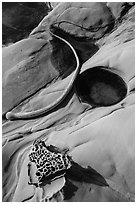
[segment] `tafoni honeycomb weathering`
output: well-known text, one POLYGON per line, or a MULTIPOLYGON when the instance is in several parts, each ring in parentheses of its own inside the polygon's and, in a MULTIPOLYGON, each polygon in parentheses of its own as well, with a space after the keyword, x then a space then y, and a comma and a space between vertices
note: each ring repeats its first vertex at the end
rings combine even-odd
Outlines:
MULTIPOLYGON (((2 152, 3 160, 2 162, 3 202, 63 202, 131 202, 135 201, 135 97, 135 2, 66 2, 59 3, 49 3, 48 13, 34 30, 26 38, 3 47, 2 90, 2 152)), ((6 10, 11 10, 15 7, 20 6, 20 9, 25 9, 25 3, 15 3, 9 8, 6 2, 6 10)), ((13 21, 5 17, 4 24, 10 26, 13 21)), ((7 13, 4 9, 4 17, 7 13)), ((33 8, 33 2, 30 6, 33 8)))

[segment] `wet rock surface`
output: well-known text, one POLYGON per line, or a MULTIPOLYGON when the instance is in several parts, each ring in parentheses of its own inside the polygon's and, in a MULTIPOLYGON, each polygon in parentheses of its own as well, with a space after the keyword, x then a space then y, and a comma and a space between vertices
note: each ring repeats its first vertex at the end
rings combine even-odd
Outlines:
MULTIPOLYGON (((2 109, 3 113, 3 136, 2 140, 3 144, 2 148, 3 160, 3 201, 7 202, 28 201, 32 202, 49 201, 82 202, 104 202, 121 201, 125 202, 134 201, 135 190, 135 179, 134 175, 135 157, 134 132, 135 126, 134 122, 135 86, 135 65, 134 14, 135 10, 134 3, 116 3, 68 2, 64 3, 51 4, 52 10, 31 33, 29 37, 14 44, 3 48, 3 105, 2 109), (62 176, 41 187, 29 184, 30 179, 28 173, 29 155, 34 142, 37 138, 43 140, 48 147, 54 152, 68 150, 67 153, 76 165, 72 172, 67 176, 69 172, 63 172, 62 176), (77 53, 80 63, 80 72, 71 90, 58 106, 47 114, 31 119, 9 121, 5 116, 8 111, 16 113, 23 113, 36 111, 42 109, 57 100, 65 91, 69 83, 73 78, 77 64, 73 52, 67 44, 53 36, 51 32, 61 37, 71 44, 77 53), (102 180, 107 185, 101 185, 102 180)), ((36 171, 36 167, 33 163, 29 172, 33 181, 37 181, 36 171)), ((43 161, 42 155, 39 159, 43 161)))

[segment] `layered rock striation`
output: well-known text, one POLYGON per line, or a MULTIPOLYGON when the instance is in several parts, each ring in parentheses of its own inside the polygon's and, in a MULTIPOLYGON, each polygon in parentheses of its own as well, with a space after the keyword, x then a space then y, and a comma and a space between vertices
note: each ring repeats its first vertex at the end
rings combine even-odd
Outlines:
POLYGON ((120 201, 125 202, 134 201, 135 197, 135 135, 134 131, 135 127, 134 121, 135 105, 135 36, 134 38, 135 22, 134 18, 135 8, 134 3, 114 2, 109 3, 77 2, 65 2, 52 5, 52 10, 39 24, 30 34, 27 38, 3 48, 2 108, 3 124, 2 138, 3 172, 3 202, 18 202, 22 201, 37 202, 55 201, 74 202, 105 202, 120 201), (39 185, 38 181, 40 170, 39 162, 48 166, 49 160, 42 155, 42 152, 37 152, 39 146, 35 147, 37 157, 35 162, 31 161, 29 156, 34 144, 39 139, 44 142, 46 147, 50 152, 52 164, 50 167, 54 173, 48 181, 46 175, 42 169, 44 177, 44 185, 39 185), (28 113, 32 114, 37 111, 44 110, 61 98, 61 103, 42 114, 35 114, 35 117, 17 118, 13 118, 7 117, 7 113, 22 115, 28 113), (72 86, 62 100, 61 96, 68 87, 72 80, 72 86), (63 171, 59 171, 57 167, 60 160, 62 162, 59 166, 63 165, 63 171), (62 154, 61 158, 69 158, 70 161, 65 159, 59 160, 56 158, 62 154), (77 56, 74 55, 73 48, 76 53, 77 56), (76 73, 76 68, 80 69, 76 73), (54 160, 52 155, 56 155, 54 160), (61 39, 57 38, 58 35, 61 39), (71 46, 66 43, 67 41, 71 46))

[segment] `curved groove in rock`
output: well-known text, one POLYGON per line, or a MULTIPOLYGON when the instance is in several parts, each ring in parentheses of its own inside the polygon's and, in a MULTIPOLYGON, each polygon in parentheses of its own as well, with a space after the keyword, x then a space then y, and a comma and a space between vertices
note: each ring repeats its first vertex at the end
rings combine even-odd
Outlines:
POLYGON ((108 67, 98 66, 100 67, 96 67, 87 70, 80 75, 79 76, 76 82, 76 87, 78 94, 82 101, 82 102, 86 102, 93 106, 93 107, 108 106, 113 105, 119 102, 126 97, 127 91, 127 86, 123 79, 118 75, 109 70, 108 71, 108 67))
POLYGON ((54 102, 48 106, 43 108, 39 110, 33 111, 34 112, 19 113, 7 112, 6 117, 6 118, 10 120, 23 119, 31 119, 37 117, 41 115, 46 114, 53 109, 59 105, 66 97, 70 91, 73 86, 75 80, 77 76, 80 71, 81 66, 80 65, 79 59, 75 50, 71 44, 69 42, 62 38, 57 35, 56 35, 51 32, 50 32, 52 36, 59 39, 67 44, 71 49, 76 59, 77 65, 75 71, 75 72, 66 89, 60 97, 54 102))

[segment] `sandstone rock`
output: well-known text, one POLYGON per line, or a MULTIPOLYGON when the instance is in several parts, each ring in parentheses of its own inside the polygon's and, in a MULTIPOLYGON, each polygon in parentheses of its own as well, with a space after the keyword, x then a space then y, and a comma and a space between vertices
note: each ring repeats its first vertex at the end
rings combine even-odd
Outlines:
POLYGON ((67 9, 57 18, 57 22, 59 22, 63 21, 65 23, 59 24, 59 27, 68 32, 71 34, 78 36, 86 36, 95 40, 102 37, 107 31, 108 30, 112 29, 114 24, 114 20, 111 13, 106 6, 102 3, 93 3, 92 7, 90 8, 80 8, 72 7, 67 9), (78 25, 84 27, 82 28, 86 28, 85 30, 80 27, 76 27, 75 25, 78 25), (76 13, 75 14, 75 15, 72 14, 76 13), (97 14, 100 13, 100 15, 97 14), (70 25, 69 23, 70 21, 70 25))
MULTIPOLYGON (((55 81, 60 77, 63 78, 67 76, 75 69, 76 65, 75 59, 72 52, 68 46, 64 42, 61 47, 57 46, 61 43, 52 38, 52 41, 47 41, 43 39, 38 39, 28 38, 28 39, 18 42, 12 45, 7 48, 3 48, 3 74, 4 72, 3 79, 3 114, 9 110, 12 109, 24 100, 37 92, 44 87, 45 87, 55 81), (16 95, 12 94, 16 91, 16 95), (71 57, 71 61, 69 60, 71 57)), ((81 43, 79 38, 74 39, 70 37, 66 39, 72 43, 78 54, 82 64, 84 62, 96 52, 97 52, 98 48, 93 42, 84 39, 81 43)), ((63 36, 67 37, 67 35, 63 33, 63 36)))
POLYGON ((107 32, 107 30, 111 30, 113 28, 114 22, 113 16, 111 12, 109 10, 105 3, 82 2, 81 2, 65 2, 67 3, 62 3, 58 4, 55 8, 48 16, 44 18, 38 27, 32 31, 31 36, 35 35, 36 36, 43 38, 44 36, 40 33, 44 30, 48 30, 48 24, 53 24, 53 22, 60 21, 67 21, 71 23, 77 24, 86 28, 87 28, 87 31, 76 26, 70 25, 67 22, 66 26, 64 23, 60 25, 61 27, 62 28, 77 36, 87 36, 92 38, 97 35, 98 35, 98 39, 102 33, 101 31, 104 30, 103 31, 103 32, 107 32), (101 30, 100 32, 100 28, 98 32, 98 25, 101 29, 101 30), (73 13, 77 13, 74 16, 73 13), (81 22, 80 18, 81 19, 83 20, 81 22), (100 13, 100 15, 97 14, 100 13))
POLYGON ((34 29, 46 14, 48 13, 49 9, 48 5, 45 3, 38 3, 32 2, 34 3, 28 2, 20 2, 22 3, 16 2, 3 2, 2 5, 2 23, 3 35, 2 37, 3 45, 11 43, 13 43, 22 39, 28 37, 29 33, 34 29))
POLYGON ((124 15, 125 15, 128 10, 134 5, 134 2, 108 2, 107 5, 111 10, 116 19, 120 18, 124 15))
POLYGON ((50 82, 58 76, 58 73, 54 68, 51 63, 50 56, 51 51, 52 53, 52 47, 45 42, 44 40, 30 39, 26 39, 16 43, 7 48, 3 48, 3 74, 4 72, 3 81, 3 113, 13 108, 17 105, 23 100, 29 96, 30 96, 50 82), (45 53, 47 53, 47 56, 45 56, 45 53), (46 51, 49 50, 49 52, 46 51))
MULTIPOLYGON (((131 8, 122 14, 123 4, 115 3, 70 2, 66 3, 59 3, 42 21, 26 40, 21 41, 3 49, 3 114, 10 110, 17 112, 28 112, 38 110, 50 104, 59 97, 66 88, 73 76, 76 65, 75 59, 71 51, 67 46, 51 37, 49 31, 49 25, 58 20, 71 20, 75 23, 89 27, 98 24, 100 18, 104 19, 101 23, 114 21, 113 27, 106 32, 100 27, 101 35, 96 32, 92 35, 74 25, 72 27, 67 24, 62 24, 61 30, 53 26, 51 30, 65 39, 72 44, 77 53, 81 63, 81 67, 80 78, 86 73, 90 75, 94 69, 105 67, 106 71, 110 71, 119 76, 121 80, 125 83, 125 93, 123 98, 113 104, 105 106, 95 107, 88 101, 83 101, 78 89, 82 89, 76 80, 73 88, 63 102, 47 115, 29 120, 20 120, 10 121, 3 119, 3 201, 7 202, 26 201, 38 202, 45 201, 46 193, 52 197, 50 201, 81 202, 129 202, 135 200, 135 111, 135 51, 134 28, 134 5, 130 4, 131 8), (37 188, 33 185, 28 184, 29 179, 28 174, 28 155, 35 139, 41 139, 45 141, 47 145, 53 145, 61 149, 69 149, 68 153, 74 161, 84 168, 91 167, 97 171, 106 181, 110 186, 104 187, 89 183, 71 180, 66 182, 65 191, 70 193, 71 196, 64 196, 61 190, 64 185, 64 180, 59 179, 55 185, 45 186, 45 188, 37 188), (73 15, 74 11, 81 15, 73 15), (54 50, 54 58, 50 59, 54 50), (107 12, 103 15, 104 8, 107 12), (73 192, 68 192, 71 187, 73 192), (91 19, 93 13, 95 18, 91 19), (99 11, 102 11, 99 16, 99 11), (82 39, 79 34, 83 36, 82 39)), ((106 84, 108 80, 104 80, 106 84)), ((115 80, 115 83, 120 83, 115 80)))
POLYGON ((51 6, 54 8, 61 2, 51 2, 51 6))

